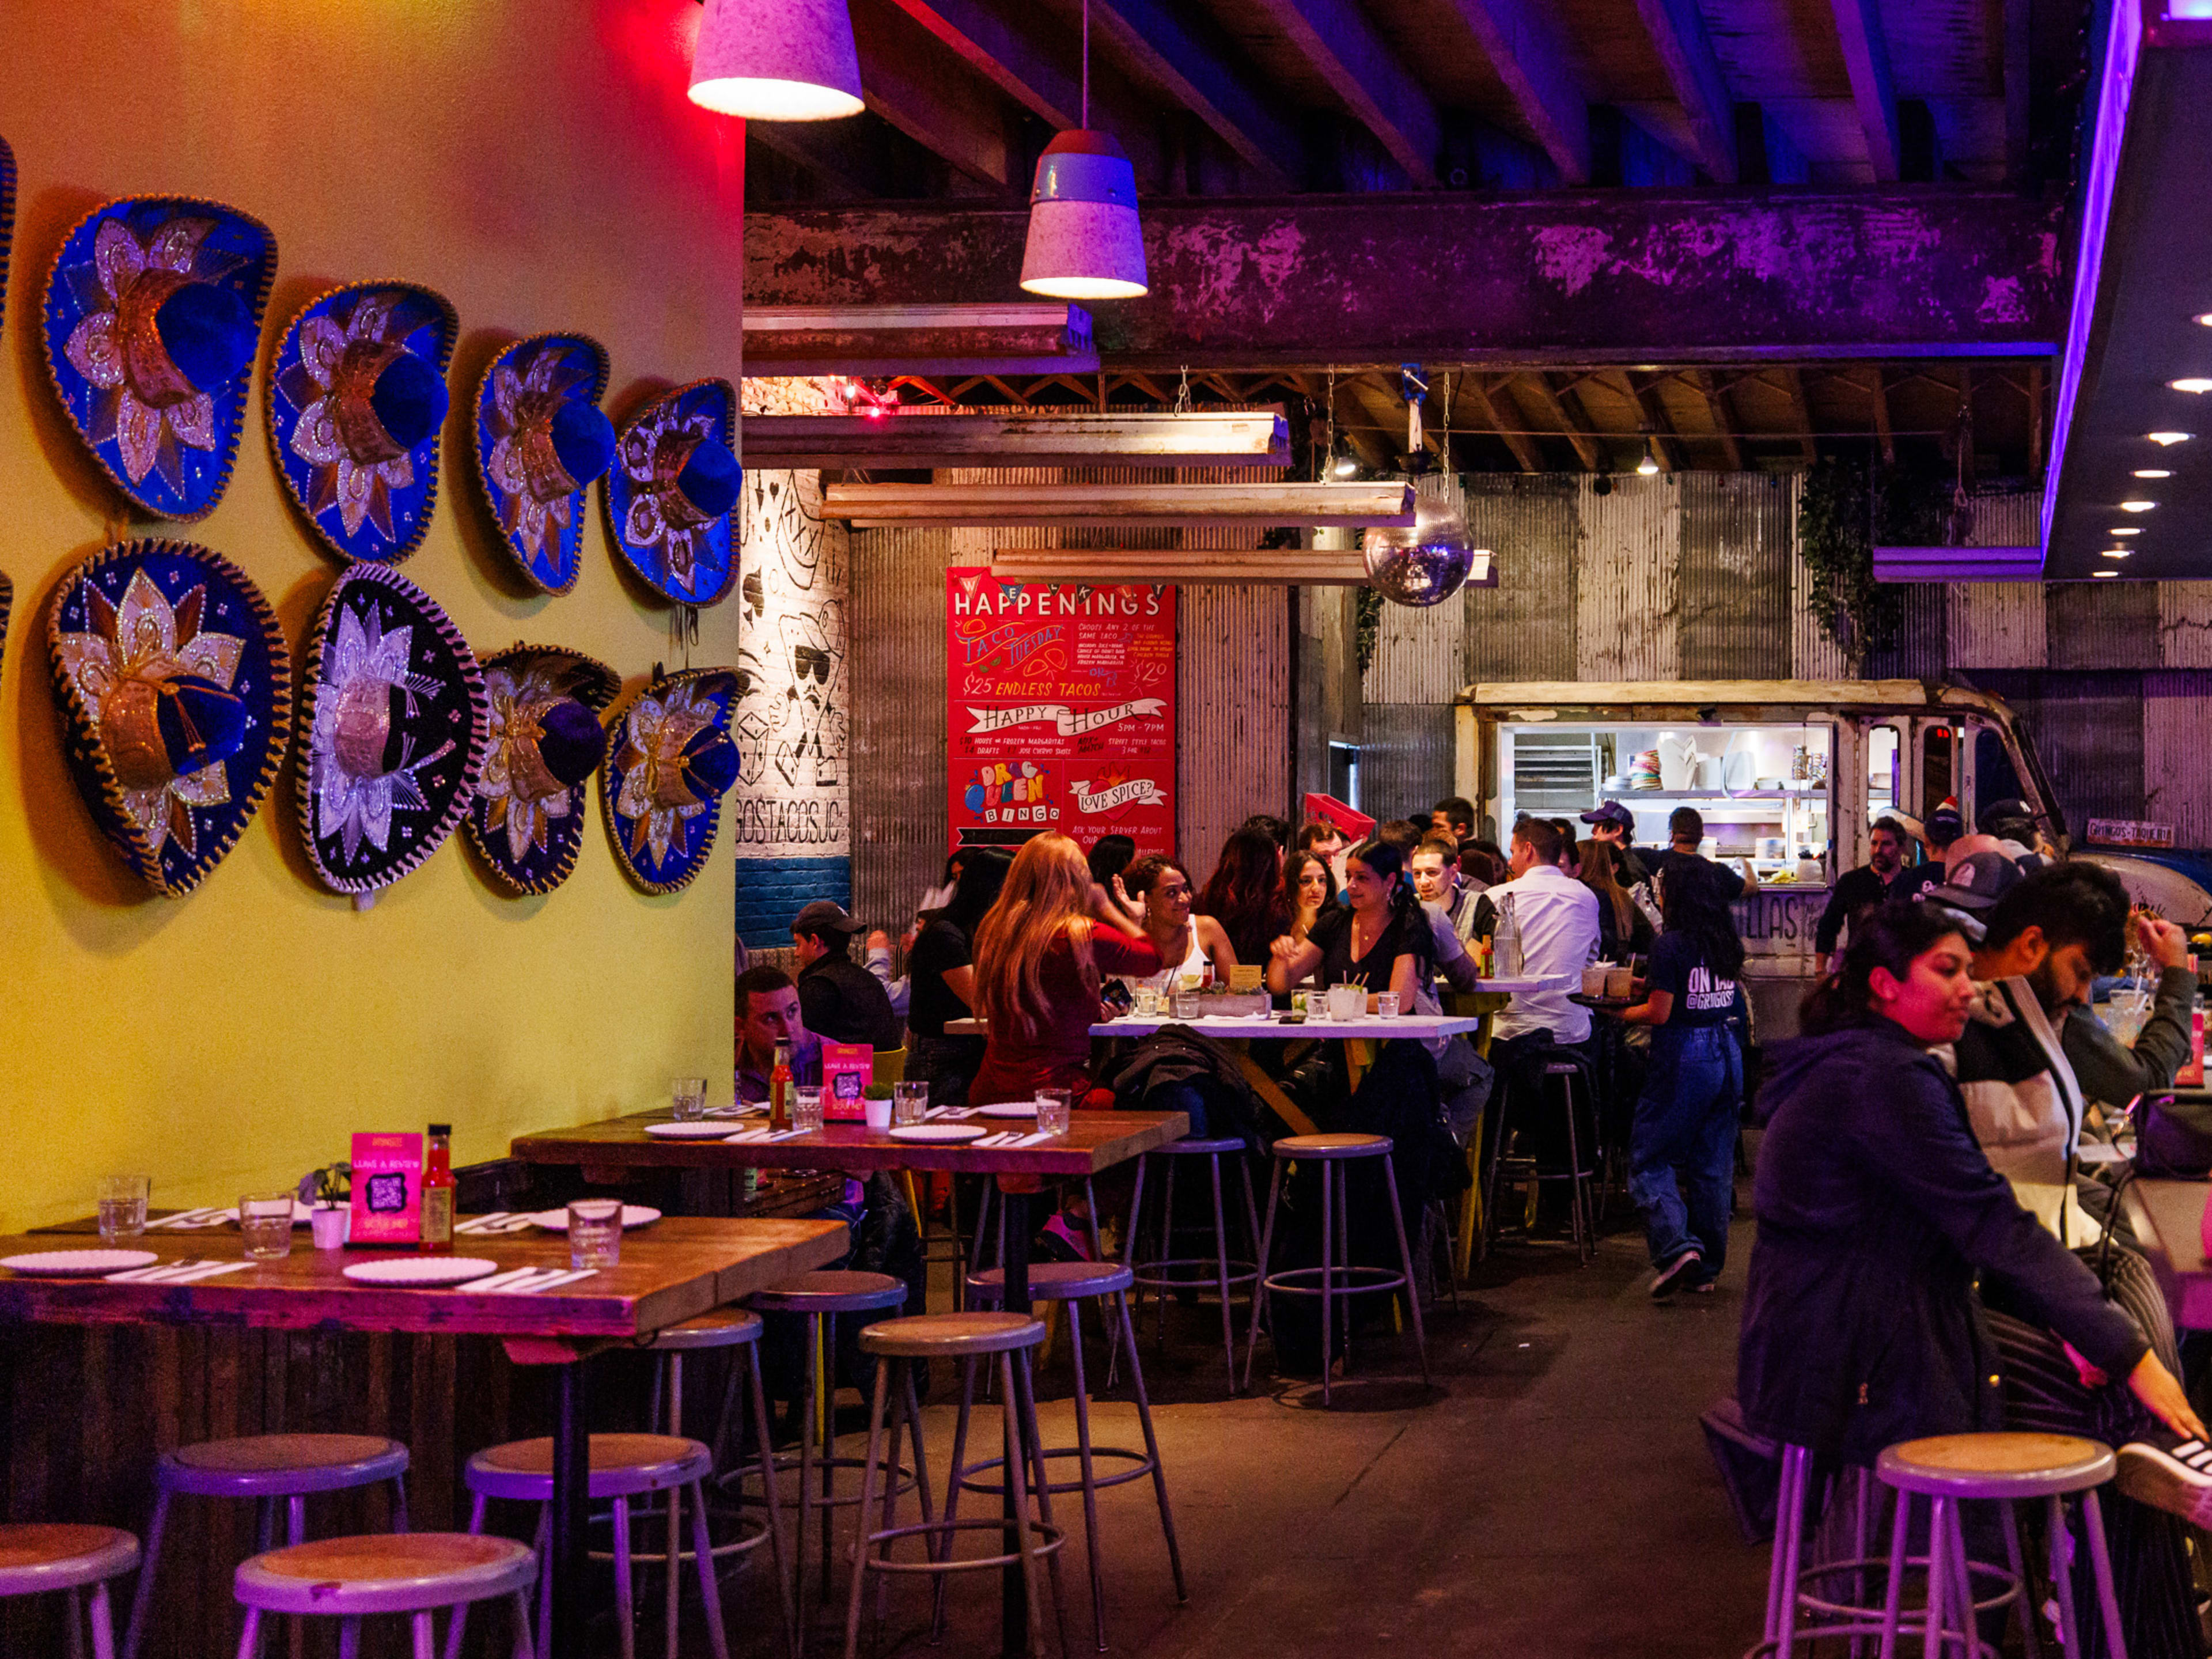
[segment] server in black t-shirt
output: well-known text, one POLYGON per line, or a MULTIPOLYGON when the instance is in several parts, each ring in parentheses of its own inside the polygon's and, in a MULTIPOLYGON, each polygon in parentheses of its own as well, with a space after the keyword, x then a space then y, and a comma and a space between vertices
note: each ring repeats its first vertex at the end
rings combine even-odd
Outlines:
POLYGON ((1817 923, 1814 934, 1816 976, 1826 977, 1829 957, 1835 951, 1845 922, 1850 923, 1855 936, 1868 915, 1903 896, 1897 890, 1904 877, 1907 836, 1903 826, 1893 818, 1886 817, 1876 821, 1869 835, 1869 864, 1846 872, 1836 882, 1829 901, 1817 923))
POLYGON ((1011 860, 1004 848, 965 849, 962 869, 952 896, 943 908, 927 913, 908 962, 911 988, 908 1020, 906 1079, 930 1085, 932 1105, 964 1105, 968 1087, 981 1066, 987 1040, 981 1036, 947 1036, 947 1022, 970 1018, 975 1000, 972 943, 975 932, 999 896, 1011 860))
POLYGON ((1737 1011, 1744 951, 1723 888, 1710 870, 1686 864, 1660 873, 1664 927, 1653 948, 1643 1002, 1623 1012, 1625 1022, 1652 1027, 1651 1062, 1631 1130, 1629 1189, 1645 1218, 1656 1299, 1680 1288, 1709 1291, 1724 1265, 1742 1086, 1741 1053, 1730 1022, 1737 1011))

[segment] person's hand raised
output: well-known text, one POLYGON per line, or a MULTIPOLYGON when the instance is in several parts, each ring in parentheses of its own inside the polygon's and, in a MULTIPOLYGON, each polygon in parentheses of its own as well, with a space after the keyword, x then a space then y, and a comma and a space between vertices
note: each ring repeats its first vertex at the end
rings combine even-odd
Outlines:
POLYGON ((2188 954, 2188 944, 2185 931, 2175 923, 2147 913, 2138 913, 2136 919, 2137 931, 2142 947, 2155 965, 2161 969, 2185 966, 2188 954))

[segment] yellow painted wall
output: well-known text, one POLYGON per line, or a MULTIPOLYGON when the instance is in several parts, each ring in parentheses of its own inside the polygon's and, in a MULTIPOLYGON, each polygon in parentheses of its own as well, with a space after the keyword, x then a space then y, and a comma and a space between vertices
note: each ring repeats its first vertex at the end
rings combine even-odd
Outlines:
MULTIPOLYGON (((609 410, 617 419, 657 383, 739 372, 743 130, 691 109, 682 95, 696 5, 664 0, 6 0, 0 123, 21 168, 17 228, 0 350, 0 563, 17 592, 0 679, 0 1231, 87 1212, 96 1174, 149 1169, 157 1204, 225 1201, 344 1155, 349 1132, 453 1120, 459 1161, 500 1156, 514 1133, 664 1100, 671 1075, 706 1073, 727 1098, 733 869, 726 824, 709 872, 680 896, 642 896, 617 872, 594 797, 578 870, 556 893, 522 901, 497 895, 459 835, 364 915, 315 886, 300 849, 289 765, 241 842, 189 898, 149 898, 100 839, 63 766, 45 650, 46 606, 61 572, 106 541, 118 502, 77 447, 49 390, 35 327, 40 285, 67 228, 103 198, 137 192, 203 194, 253 212, 276 232, 280 256, 250 427, 221 506, 194 526, 137 526, 203 541, 244 567, 275 605, 294 654, 337 570, 292 515, 269 455, 264 421, 267 354, 283 321, 309 296, 342 280, 404 277, 444 292, 461 318, 440 500, 429 538, 405 565, 482 653, 524 639, 581 648, 615 665, 632 690, 669 648, 669 612, 616 575, 594 489, 580 586, 564 599, 529 594, 508 571, 467 471, 466 410, 487 358, 517 334, 568 328, 596 335, 613 362, 609 410)), ((735 660, 738 601, 703 612, 693 664, 735 660)))

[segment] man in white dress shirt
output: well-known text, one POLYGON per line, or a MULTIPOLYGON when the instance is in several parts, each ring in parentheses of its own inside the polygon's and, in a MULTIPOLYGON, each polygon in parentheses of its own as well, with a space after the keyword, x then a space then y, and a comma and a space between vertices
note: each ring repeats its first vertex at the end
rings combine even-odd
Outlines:
MULTIPOLYGON (((1569 1000, 1570 994, 1580 990, 1580 970, 1595 959, 1599 941, 1598 899, 1594 890, 1557 866, 1563 842, 1556 829, 1541 819, 1524 818, 1514 826, 1510 846, 1510 879, 1484 894, 1498 915, 1497 938, 1504 936, 1509 915, 1520 940, 1519 977, 1572 975, 1575 981, 1557 990, 1518 994, 1494 1022, 1493 1042, 1510 1042, 1546 1031, 1559 1043, 1581 1043, 1590 1035, 1589 1010, 1569 1000)), ((1495 967, 1500 976, 1516 973, 1511 964, 1500 958, 1495 967)))

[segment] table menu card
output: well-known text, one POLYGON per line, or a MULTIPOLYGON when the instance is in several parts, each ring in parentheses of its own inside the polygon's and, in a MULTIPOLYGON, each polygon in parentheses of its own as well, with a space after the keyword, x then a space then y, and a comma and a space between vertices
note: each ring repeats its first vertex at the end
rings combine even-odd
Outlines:
POLYGON ((419 1133, 356 1133, 352 1138, 352 1193, 349 1242, 354 1244, 412 1245, 420 1242, 423 1137, 419 1133))

